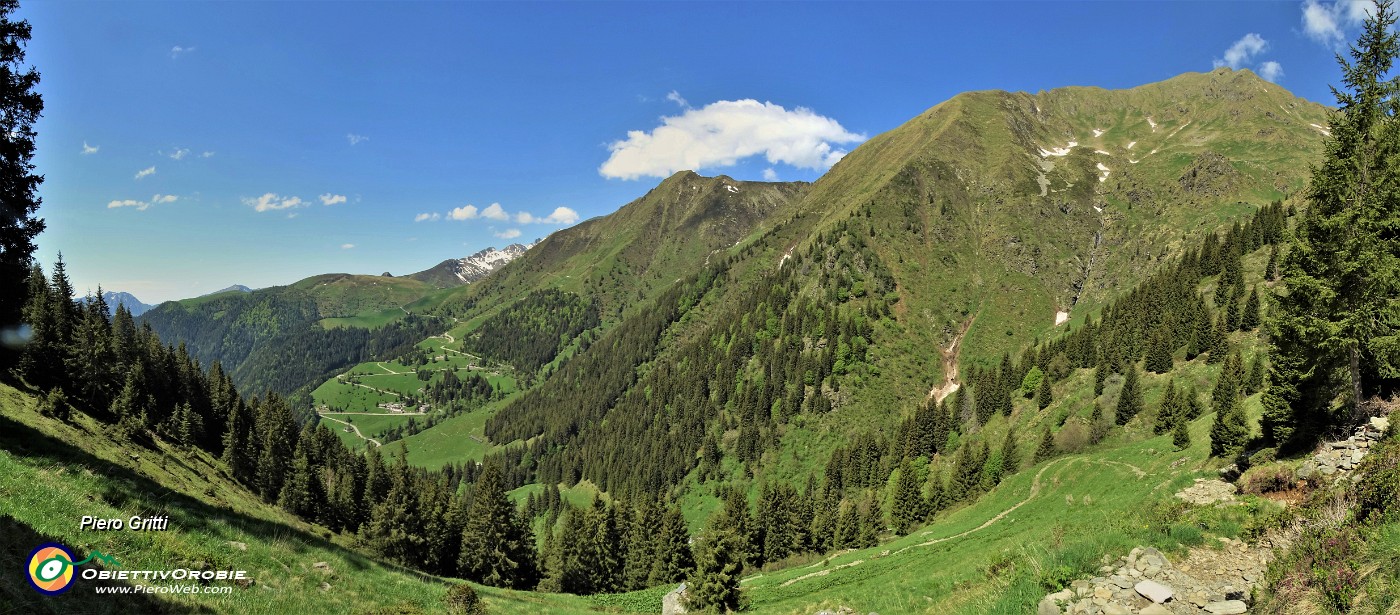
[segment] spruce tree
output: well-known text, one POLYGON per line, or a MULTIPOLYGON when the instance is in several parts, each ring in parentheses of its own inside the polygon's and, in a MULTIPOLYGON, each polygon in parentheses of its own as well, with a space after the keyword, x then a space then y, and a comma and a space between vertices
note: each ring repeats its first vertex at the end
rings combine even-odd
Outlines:
POLYGON ((1182 417, 1177 417, 1172 430, 1174 448, 1178 450, 1183 450, 1190 447, 1191 441, 1188 422, 1182 417))
POLYGON ((1248 427, 1239 395, 1243 371, 1238 351, 1229 355, 1218 379, 1212 402, 1216 417, 1210 433, 1212 456, 1223 457, 1233 455, 1244 449, 1248 435, 1248 427))
POLYGON ((1021 454, 1017 447, 1016 431, 1015 427, 1008 425, 1007 433, 1002 446, 1001 451, 1003 470, 1005 474, 1012 474, 1019 471, 1021 460, 1021 454))
MULTIPOLYGON (((508 498, 500 469, 495 461, 485 464, 472 492, 472 502, 461 536, 461 550, 457 564, 461 577, 491 586, 522 589, 533 588, 538 580, 538 574, 534 540, 527 521, 518 518, 514 506, 508 498)), ((610 549, 617 550, 621 545, 609 545, 610 549)))
POLYGON ((1261 308, 1257 285, 1252 290, 1244 306, 1240 322, 1240 329, 1246 331, 1251 331, 1257 328, 1261 321, 1261 308))
MULTIPOLYGON (((30 24, 24 20, 16 21, 11 18, 18 7, 18 0, 4 0, 0 5, 0 83, 0 116, 5 118, 4 131, 0 131, 0 226, 0 331, 19 327, 25 307, 33 298, 25 281, 31 272, 32 255, 35 250, 34 238, 45 228, 44 220, 35 215, 42 201, 37 192, 43 176, 34 173, 35 134, 33 127, 43 112, 43 99, 36 90, 41 75, 32 67, 25 66, 25 50, 31 34, 30 24)), ((16 357, 9 345, 0 345, 0 369, 6 369, 15 364, 16 357)))
POLYGON ((899 466, 899 475, 892 504, 891 517, 896 533, 903 535, 908 534, 911 528, 924 517, 924 504, 922 490, 922 479, 915 470, 914 464, 906 457, 899 466))
POLYGON ((1135 365, 1129 365, 1115 410, 1115 422, 1119 425, 1124 425, 1139 413, 1143 407, 1142 393, 1140 389, 1138 371, 1135 365))
POLYGON ((1179 405, 1174 377, 1169 382, 1158 411, 1153 430, 1155 434, 1161 435, 1172 429, 1175 423, 1179 421, 1180 417, 1179 405))
POLYGON ((691 611, 726 613, 741 611, 746 605, 746 600, 739 585, 743 567, 744 539, 730 529, 712 530, 698 542, 696 553, 696 567, 688 581, 684 600, 686 608, 691 611))
POLYGON ((1038 408, 1044 410, 1053 401, 1053 397, 1051 383, 1051 379, 1048 375, 1044 375, 1040 380, 1036 393, 1036 399, 1038 408))
POLYGON ((1052 457, 1055 453, 1055 444, 1052 433, 1048 426, 1044 428, 1043 435, 1037 448, 1034 455, 1033 462, 1037 464, 1052 457))
POLYGON ((1221 311, 1217 316, 1210 338, 1209 353, 1207 359, 1208 364, 1218 363, 1224 360, 1229 351, 1229 345, 1227 317, 1225 312, 1221 311))
POLYGON ((1393 232, 1400 214, 1393 203, 1400 190, 1400 119, 1395 115, 1396 82, 1389 76, 1400 53, 1400 36, 1393 30, 1396 18, 1392 0, 1380 0, 1374 12, 1366 18, 1358 41, 1350 47, 1350 62, 1340 56, 1344 88, 1333 88, 1340 109, 1331 116, 1323 163, 1315 169, 1307 195, 1309 203, 1293 232, 1291 244, 1282 260, 1282 293, 1278 291, 1270 324, 1272 345, 1269 384, 1264 400, 1263 431, 1267 442, 1307 447, 1333 425, 1350 419, 1367 396, 1390 397, 1400 382, 1400 321, 1392 315, 1400 290, 1400 248, 1393 232))
POLYGON ((1144 368, 1149 371, 1159 374, 1167 373, 1172 369, 1173 363, 1171 338, 1165 325, 1156 328, 1149 340, 1144 368))

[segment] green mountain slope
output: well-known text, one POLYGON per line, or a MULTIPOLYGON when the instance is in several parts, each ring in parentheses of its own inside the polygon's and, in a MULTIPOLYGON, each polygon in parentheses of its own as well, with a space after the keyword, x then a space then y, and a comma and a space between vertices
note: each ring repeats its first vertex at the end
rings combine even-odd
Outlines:
POLYGON ((191 354, 205 364, 219 360, 241 388, 253 392, 274 391, 285 395, 317 383, 340 369, 368 359, 394 357, 443 326, 438 320, 416 316, 455 291, 437 289, 414 279, 326 273, 291 284, 248 292, 230 292, 166 303, 142 315, 140 320, 172 343, 184 343, 191 354))

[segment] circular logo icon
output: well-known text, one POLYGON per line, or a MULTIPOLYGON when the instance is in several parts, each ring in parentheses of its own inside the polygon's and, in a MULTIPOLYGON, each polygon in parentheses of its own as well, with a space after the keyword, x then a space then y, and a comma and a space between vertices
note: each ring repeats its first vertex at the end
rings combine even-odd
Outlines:
POLYGON ((28 580, 37 591, 46 595, 57 595, 67 591, 70 587, 74 576, 73 555, 65 546, 57 543, 44 543, 33 550, 27 561, 28 580))

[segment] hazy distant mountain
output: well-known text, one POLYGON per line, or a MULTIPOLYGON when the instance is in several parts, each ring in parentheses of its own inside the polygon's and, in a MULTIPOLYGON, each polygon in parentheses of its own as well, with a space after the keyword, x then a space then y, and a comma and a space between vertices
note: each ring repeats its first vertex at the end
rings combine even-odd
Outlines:
POLYGON ((104 301, 107 303, 109 314, 114 314, 118 305, 124 305, 130 312, 134 316, 138 316, 154 307, 153 305, 149 305, 142 302, 132 295, 126 292, 106 291, 102 293, 104 301))
POLYGON ((527 244, 512 244, 500 249, 489 247, 476 253, 461 259, 449 259, 429 269, 406 276, 443 288, 468 284, 479 280, 523 254, 538 242, 527 244))

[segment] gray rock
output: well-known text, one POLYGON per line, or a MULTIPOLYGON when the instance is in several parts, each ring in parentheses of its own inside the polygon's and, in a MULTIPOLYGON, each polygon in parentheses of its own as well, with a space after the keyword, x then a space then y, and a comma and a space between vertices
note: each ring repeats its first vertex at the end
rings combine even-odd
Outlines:
POLYGON ((1242 614, 1247 612, 1247 606, 1243 601, 1237 600, 1227 600, 1229 601, 1213 602, 1205 605, 1204 610, 1214 615, 1235 615, 1242 614))
POLYGON ((1103 607, 1102 611, 1103 615, 1132 615, 1128 608, 1116 603, 1109 603, 1103 607))
POLYGON ((685 594, 686 587, 686 583, 681 583, 676 589, 668 593, 663 596, 662 615, 681 615, 687 613, 684 604, 683 598, 685 594))
POLYGON ((1159 604, 1152 604, 1140 610, 1138 615, 1173 615, 1171 610, 1159 604))
POLYGON ((1374 417, 1370 419, 1369 426, 1374 430, 1380 433, 1386 432, 1390 425, 1388 418, 1384 417, 1374 417))
POLYGON ((1040 602, 1037 609, 1037 615, 1062 615, 1062 610, 1051 598, 1047 597, 1040 602))
POLYGON ((1154 581, 1146 580, 1138 583, 1134 586, 1134 590, 1139 594, 1155 603, 1160 604, 1165 602, 1171 599, 1173 595, 1173 590, 1169 587, 1154 581))
POLYGON ((1072 592, 1068 589, 1067 589, 1050 594, 1045 598, 1060 602, 1070 601, 1074 597, 1072 592))
POLYGON ((1297 472, 1298 479, 1308 480, 1317 473, 1318 469, 1317 463, 1312 460, 1308 460, 1301 465, 1297 472))

